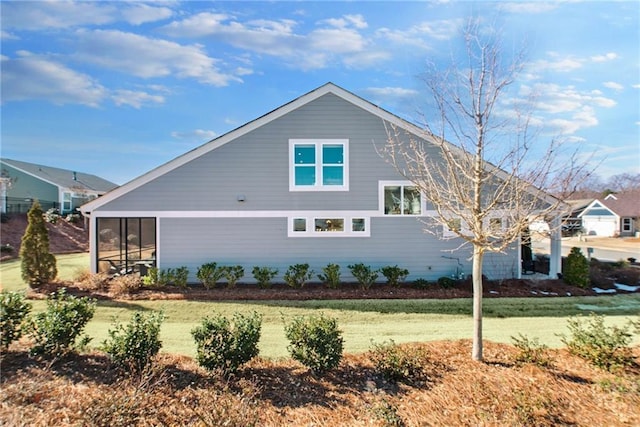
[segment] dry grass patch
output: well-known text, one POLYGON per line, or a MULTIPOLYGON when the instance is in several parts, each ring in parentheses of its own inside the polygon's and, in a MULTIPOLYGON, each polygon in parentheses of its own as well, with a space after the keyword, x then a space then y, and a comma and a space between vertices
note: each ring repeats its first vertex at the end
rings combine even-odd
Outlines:
POLYGON ((234 376, 226 379, 209 374, 187 356, 160 355, 154 369, 140 376, 122 378, 103 354, 72 355, 50 366, 44 361, 29 358, 24 351, 13 351, 3 355, 0 397, 0 418, 9 425, 51 426, 84 425, 182 425, 189 426, 222 425, 238 426, 325 425, 345 426, 492 425, 538 425, 614 426, 640 425, 640 348, 634 347, 635 364, 623 372, 612 374, 595 368, 564 350, 549 350, 549 356, 554 359, 553 369, 530 364, 515 364, 517 350, 510 345, 486 343, 484 363, 470 361, 470 341, 462 340, 402 345, 403 350, 426 354, 423 380, 413 383, 381 381, 368 354, 346 355, 339 367, 321 376, 314 375, 301 365, 289 359, 281 360, 254 359, 234 376))

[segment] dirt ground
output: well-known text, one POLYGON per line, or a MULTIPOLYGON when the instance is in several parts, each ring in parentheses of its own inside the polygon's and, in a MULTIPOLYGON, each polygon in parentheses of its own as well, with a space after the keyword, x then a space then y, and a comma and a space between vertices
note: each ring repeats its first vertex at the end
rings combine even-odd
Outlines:
MULTIPOLYGON (((56 224, 47 223, 47 227, 49 231, 50 251, 55 254, 59 254, 85 252, 89 251, 89 244, 88 231, 84 229, 82 219, 79 224, 72 224, 61 218, 56 224)), ((26 214, 11 214, 8 222, 0 224, 0 246, 10 245, 13 249, 12 253, 2 252, 0 260, 18 258, 21 241, 28 223, 26 214)))

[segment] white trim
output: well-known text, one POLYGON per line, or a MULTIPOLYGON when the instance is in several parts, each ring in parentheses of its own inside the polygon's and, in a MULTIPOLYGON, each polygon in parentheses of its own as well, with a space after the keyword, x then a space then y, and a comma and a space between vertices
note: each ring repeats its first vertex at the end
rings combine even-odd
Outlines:
POLYGON ((318 210, 264 210, 260 211, 96 211, 90 217, 145 217, 168 218, 286 218, 295 216, 298 217, 311 215, 322 216, 338 216, 367 217, 380 216, 378 210, 365 210, 359 211, 343 210, 345 211, 335 210, 326 211, 318 210))
MULTIPOLYGON (((378 183, 378 205, 379 214, 385 217, 418 217, 425 216, 426 208, 426 196, 420 191, 420 214, 406 214, 402 212, 398 214, 385 214, 385 198, 384 189, 388 186, 398 186, 402 187, 409 186, 417 188, 416 184, 408 180, 380 180, 378 183)), ((401 190, 402 195, 405 193, 401 190)))
POLYGON ((289 139, 289 191, 349 191, 349 139, 289 139), (296 185, 295 180, 295 170, 296 166, 295 159, 295 146, 301 145, 313 145, 315 149, 315 162, 314 164, 316 176, 316 183, 313 185, 296 185), (324 145, 341 145, 343 148, 343 163, 340 165, 343 169, 343 185, 323 185, 323 167, 325 166, 322 149, 324 145))

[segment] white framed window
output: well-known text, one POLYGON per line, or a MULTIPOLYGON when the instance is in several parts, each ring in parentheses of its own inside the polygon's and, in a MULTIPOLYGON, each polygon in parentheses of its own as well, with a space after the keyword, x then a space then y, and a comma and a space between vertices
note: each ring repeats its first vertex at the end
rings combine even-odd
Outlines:
POLYGON ((63 192, 63 201, 62 212, 67 212, 71 211, 72 203, 72 194, 69 192, 63 192))
POLYGON ((319 214, 310 213, 306 215, 294 216, 288 218, 288 237, 370 237, 370 218, 365 216, 357 215, 348 215, 317 213, 319 214))
POLYGON ((380 211, 385 215, 414 216, 422 215, 424 208, 424 199, 418 187, 408 181, 379 181, 379 195, 380 211))
POLYGON ((348 139, 289 139, 289 182, 290 191, 348 191, 349 187, 348 139))
POLYGON ((457 232, 462 231, 462 218, 456 217, 448 220, 446 225, 443 225, 443 237, 454 237, 458 235, 457 232))
POLYGON ((631 232, 632 230, 632 218, 627 217, 622 219, 622 231, 625 232, 631 232))

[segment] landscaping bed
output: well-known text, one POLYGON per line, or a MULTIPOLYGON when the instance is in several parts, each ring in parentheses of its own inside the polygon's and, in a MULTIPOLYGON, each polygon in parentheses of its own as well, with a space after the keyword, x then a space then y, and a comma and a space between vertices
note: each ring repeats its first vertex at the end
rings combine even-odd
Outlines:
MULTIPOLYGON (((239 284, 231 288, 218 285, 210 290, 198 284, 192 284, 184 288, 174 286, 152 287, 142 287, 138 289, 117 290, 113 283, 99 289, 88 289, 86 285, 72 282, 55 284, 35 291, 29 290, 29 298, 42 298, 54 289, 65 286, 72 295, 90 296, 99 299, 154 300, 195 300, 210 301, 275 300, 325 300, 348 299, 434 299, 471 298, 473 294, 471 281, 467 280, 459 283, 447 289, 435 283, 419 287, 411 283, 404 283, 397 287, 384 284, 375 284, 368 289, 363 289, 356 283, 345 283, 335 290, 318 283, 310 283, 301 288, 296 289, 283 284, 276 284, 264 289, 252 284, 239 284)), ((516 297, 589 296, 598 294, 591 289, 585 289, 569 285, 560 280, 513 279, 500 281, 485 281, 483 292, 486 298, 516 297)))

